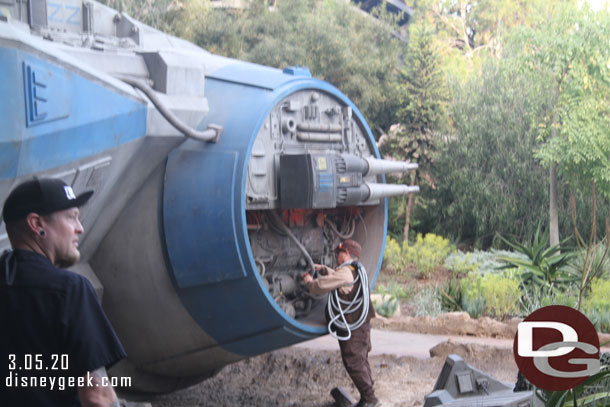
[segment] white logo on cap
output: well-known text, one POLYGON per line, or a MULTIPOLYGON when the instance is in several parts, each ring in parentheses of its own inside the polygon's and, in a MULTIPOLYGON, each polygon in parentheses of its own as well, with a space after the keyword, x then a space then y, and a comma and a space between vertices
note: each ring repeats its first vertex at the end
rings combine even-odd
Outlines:
POLYGON ((77 198, 76 197, 71 187, 69 186, 64 186, 64 188, 66 195, 69 200, 73 200, 77 198))

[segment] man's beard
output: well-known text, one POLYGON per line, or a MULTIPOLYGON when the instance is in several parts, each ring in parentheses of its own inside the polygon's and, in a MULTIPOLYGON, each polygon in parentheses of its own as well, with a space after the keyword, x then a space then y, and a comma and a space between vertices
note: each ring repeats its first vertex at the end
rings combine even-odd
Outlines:
POLYGON ((70 267, 78 262, 80 258, 80 252, 78 252, 74 255, 67 255, 59 259, 56 259, 56 263, 58 267, 62 268, 66 268, 70 267))

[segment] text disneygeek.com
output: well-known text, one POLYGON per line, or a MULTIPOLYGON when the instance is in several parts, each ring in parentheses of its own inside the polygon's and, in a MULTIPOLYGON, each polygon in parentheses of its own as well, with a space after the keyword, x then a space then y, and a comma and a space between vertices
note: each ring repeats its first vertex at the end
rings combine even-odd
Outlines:
POLYGON ((5 378, 4 385, 8 388, 46 388, 50 390, 57 390, 62 391, 67 388, 76 387, 131 387, 131 377, 111 377, 92 375, 91 372, 87 372, 86 376, 77 377, 71 376, 60 376, 61 372, 66 372, 69 367, 68 355, 62 354, 52 354, 49 358, 45 358, 40 354, 31 355, 27 354, 20 358, 13 354, 9 354, 8 374, 5 378), (45 371, 57 373, 48 376, 40 375, 45 371))

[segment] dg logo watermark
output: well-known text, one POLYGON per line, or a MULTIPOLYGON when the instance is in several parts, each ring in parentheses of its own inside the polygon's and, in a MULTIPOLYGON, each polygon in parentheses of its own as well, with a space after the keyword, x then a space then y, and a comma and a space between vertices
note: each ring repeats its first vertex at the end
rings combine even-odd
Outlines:
POLYGON ((600 372, 599 352, 600 352, 599 338, 594 326, 583 314, 574 309, 564 306, 554 305, 542 308, 535 311, 519 324, 513 347, 515 359, 520 371, 533 385, 545 390, 562 391, 576 387, 590 376, 600 372))

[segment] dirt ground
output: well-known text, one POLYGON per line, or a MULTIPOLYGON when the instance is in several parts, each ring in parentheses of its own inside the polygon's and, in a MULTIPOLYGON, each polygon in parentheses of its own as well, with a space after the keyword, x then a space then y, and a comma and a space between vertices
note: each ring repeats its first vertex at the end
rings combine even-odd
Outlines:
MULTIPOLYGON (((222 406, 265 407, 269 406, 296 407, 328 407, 333 405, 329 390, 338 385, 349 390, 357 400, 357 393, 344 369, 338 351, 316 351, 293 347, 280 350, 227 366, 215 377, 195 386, 172 394, 159 397, 152 401, 152 407, 218 407, 222 406)), ((399 357, 391 355, 376 355, 370 357, 376 392, 385 407, 406 407, 423 405, 424 396, 431 392, 447 355, 453 353, 460 355, 466 362, 501 380, 512 383, 516 380, 517 370, 511 350, 494 348, 481 345, 449 342, 438 344, 432 351, 432 357, 425 360, 412 357, 399 357)), ((381 318, 376 319, 373 326, 378 329, 404 330, 412 332, 509 338, 513 335, 517 322, 502 323, 488 319, 472 320, 461 312, 434 318, 399 317, 389 320, 381 318)))

